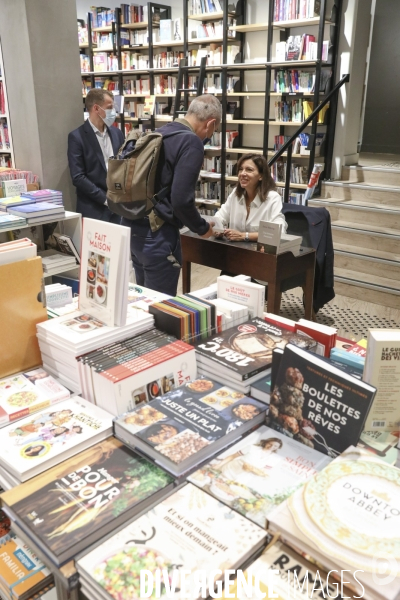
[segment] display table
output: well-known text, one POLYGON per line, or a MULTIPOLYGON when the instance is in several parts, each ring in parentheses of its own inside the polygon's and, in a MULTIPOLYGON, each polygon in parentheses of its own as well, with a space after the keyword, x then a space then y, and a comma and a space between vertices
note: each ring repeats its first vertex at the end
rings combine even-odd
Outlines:
POLYGON ((200 238, 197 234, 186 232, 181 235, 183 260, 182 269, 182 285, 183 293, 190 293, 191 263, 194 263, 236 274, 245 274, 255 279, 268 282, 267 307, 270 313, 279 314, 283 282, 294 276, 303 276, 303 282, 305 309, 305 318, 311 320, 312 314, 315 260, 315 250, 311 248, 302 248, 299 255, 295 256, 290 252, 277 255, 263 253, 257 250, 257 245, 252 243, 232 242, 217 239, 213 240, 200 238))

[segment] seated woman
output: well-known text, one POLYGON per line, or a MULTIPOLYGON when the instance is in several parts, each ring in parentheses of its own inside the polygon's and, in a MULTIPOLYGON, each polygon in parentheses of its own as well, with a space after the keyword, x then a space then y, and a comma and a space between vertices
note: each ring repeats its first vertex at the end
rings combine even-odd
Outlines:
POLYGON ((226 229, 223 236, 232 241, 246 241, 255 242, 258 238, 259 224, 260 220, 282 224, 282 233, 286 232, 287 226, 282 210, 282 198, 276 191, 276 185, 271 176, 267 160, 264 156, 256 154, 245 154, 237 162, 238 182, 235 189, 228 197, 226 201, 217 212, 215 217, 222 221, 226 229))

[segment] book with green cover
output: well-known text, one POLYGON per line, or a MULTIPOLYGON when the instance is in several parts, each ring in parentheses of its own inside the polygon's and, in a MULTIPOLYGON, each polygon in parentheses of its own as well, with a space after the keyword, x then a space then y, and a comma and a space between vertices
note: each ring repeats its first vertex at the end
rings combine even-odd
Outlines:
POLYGON ((129 519, 159 500, 173 486, 173 478, 158 467, 124 446, 112 437, 104 441, 2 495, 4 510, 15 520, 21 528, 50 558, 57 565, 65 563, 81 551, 129 519))

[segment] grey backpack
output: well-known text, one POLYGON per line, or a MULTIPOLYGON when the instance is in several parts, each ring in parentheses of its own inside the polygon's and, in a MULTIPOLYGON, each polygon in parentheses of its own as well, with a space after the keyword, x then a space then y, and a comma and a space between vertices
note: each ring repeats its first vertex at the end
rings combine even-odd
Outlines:
MULTIPOLYGON (((166 196, 170 190, 170 186, 162 188, 155 194, 157 168, 164 135, 156 131, 142 132, 133 129, 129 134, 118 152, 117 156, 109 159, 107 177, 107 201, 109 209, 114 213, 131 220, 140 219, 150 214, 157 202, 166 196)), ((190 130, 178 130, 167 134, 168 137, 179 134, 185 134, 196 135, 190 130)))

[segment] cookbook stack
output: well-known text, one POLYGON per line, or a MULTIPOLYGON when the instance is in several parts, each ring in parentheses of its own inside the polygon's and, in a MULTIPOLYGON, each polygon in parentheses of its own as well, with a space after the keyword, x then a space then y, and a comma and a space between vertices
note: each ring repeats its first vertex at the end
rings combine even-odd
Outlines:
POLYGON ((63 196, 61 191, 54 190, 48 189, 37 190, 24 192, 20 193, 22 198, 27 198, 32 203, 50 202, 56 205, 63 205, 63 196))
POLYGON ((93 316, 82 312, 78 311, 37 324, 37 335, 44 365, 53 374, 72 390, 77 392, 81 392, 81 385, 76 357, 111 343, 131 337, 153 327, 153 317, 139 309, 130 311, 126 325, 120 327, 116 326, 108 326, 93 316))
POLYGON ((194 347, 154 328, 144 333, 103 347, 78 358, 78 364, 81 386, 86 398, 109 411, 116 416, 134 408, 137 404, 151 400, 187 382, 196 377, 196 360, 194 347))

